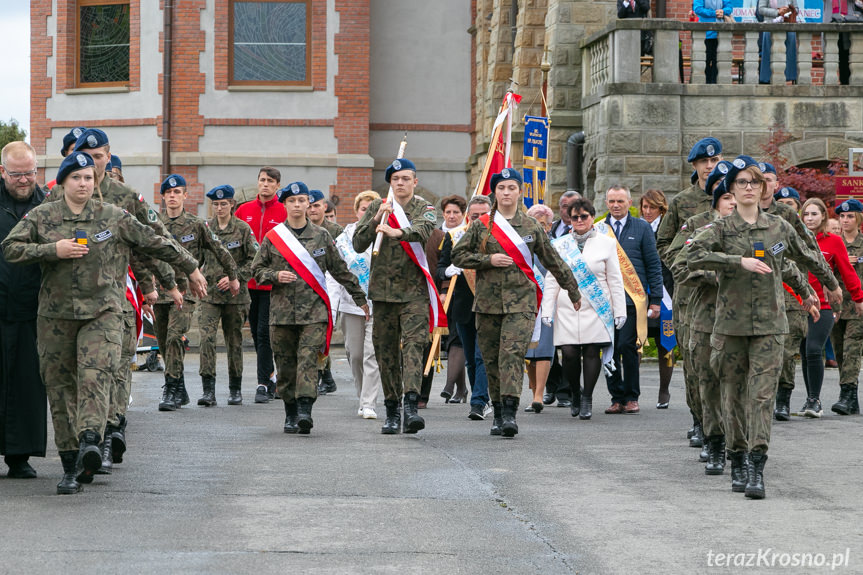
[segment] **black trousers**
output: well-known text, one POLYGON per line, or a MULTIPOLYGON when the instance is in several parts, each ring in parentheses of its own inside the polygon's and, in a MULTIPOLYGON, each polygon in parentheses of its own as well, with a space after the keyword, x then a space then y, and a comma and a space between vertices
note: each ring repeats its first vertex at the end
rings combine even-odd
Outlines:
POLYGON ((627 321, 621 329, 615 330, 614 357, 615 370, 611 376, 606 376, 607 386, 613 402, 624 403, 631 401, 637 401, 640 395, 639 362, 637 350, 637 320, 636 307, 627 304, 627 321))
POLYGON ((257 356, 257 385, 270 386, 270 376, 274 371, 273 353, 270 341, 269 316, 270 292, 265 290, 249 289, 251 300, 249 312, 249 325, 257 356))
POLYGON ((718 76, 717 54, 718 42, 718 38, 709 38, 704 40, 706 51, 706 64, 705 68, 706 84, 716 84, 718 76))
POLYGON ((35 318, 33 321, 13 322, 0 322, 0 455, 23 455, 44 457, 46 453, 47 427, 47 399, 44 385, 40 375, 37 347, 37 332, 35 318))

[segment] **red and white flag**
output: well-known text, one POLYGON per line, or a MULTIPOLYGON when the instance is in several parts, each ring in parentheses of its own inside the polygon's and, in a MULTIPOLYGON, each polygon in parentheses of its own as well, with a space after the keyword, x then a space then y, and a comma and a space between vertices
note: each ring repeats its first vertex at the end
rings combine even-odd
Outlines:
POLYGON ((489 187, 491 176, 499 172, 504 168, 512 168, 512 163, 510 153, 511 141, 512 118, 517 105, 521 100, 521 96, 508 91, 492 128, 492 141, 481 177, 473 194, 490 195, 491 191, 489 187))
POLYGON ((143 296, 138 283, 130 267, 127 272, 126 281, 126 298, 130 303, 134 309, 135 313, 136 331, 136 345, 143 335, 143 296))

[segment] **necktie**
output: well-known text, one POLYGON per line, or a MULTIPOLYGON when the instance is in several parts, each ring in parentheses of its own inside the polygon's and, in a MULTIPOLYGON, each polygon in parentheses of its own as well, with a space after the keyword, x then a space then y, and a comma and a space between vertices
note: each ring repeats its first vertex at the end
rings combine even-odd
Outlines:
POLYGON ((618 239, 620 238, 621 228, 621 223, 619 220, 615 222, 615 234, 618 239))

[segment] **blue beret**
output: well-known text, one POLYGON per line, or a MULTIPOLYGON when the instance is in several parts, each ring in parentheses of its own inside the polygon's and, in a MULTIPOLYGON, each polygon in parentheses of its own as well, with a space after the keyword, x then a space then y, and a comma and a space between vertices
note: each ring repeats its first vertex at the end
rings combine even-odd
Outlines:
POLYGON ((740 155, 731 162, 728 172, 725 177, 726 182, 726 186, 729 191, 733 190, 733 183, 740 171, 753 166, 758 168, 758 163, 751 157, 747 155, 740 155))
POLYGON ((61 155, 65 154, 66 149, 72 144, 76 143, 77 140, 86 129, 85 127, 75 127, 68 133, 64 136, 61 149, 61 155))
POLYGON ((716 165, 709 175, 707 179, 705 192, 709 195, 712 194, 712 189, 717 180, 723 180, 731 167, 731 162, 723 160, 716 165))
POLYGON ((160 194, 163 194, 169 189, 181 187, 185 188, 187 184, 185 180, 181 175, 175 174, 171 174, 161 183, 160 190, 160 194))
POLYGON ((863 203, 857 200, 852 198, 844 201, 840 204, 836 206, 835 211, 837 214, 851 212, 863 212, 863 203))
POLYGON ((101 130, 91 128, 83 131, 76 141, 74 151, 93 149, 97 149, 110 144, 106 133, 101 130))
POLYGON ((67 176, 74 172, 87 167, 91 167, 95 166, 94 162, 91 156, 84 152, 73 152, 64 158, 59 168, 56 180, 57 184, 62 185, 67 176))
POLYGON ((302 195, 310 196, 309 190, 306 184, 300 181, 289 184, 277 192, 277 197, 280 202, 284 202, 287 197, 302 195))
POLYGON ((716 209, 719 199, 724 195, 730 193, 726 182, 723 178, 714 189, 712 193, 712 207, 716 209))
POLYGON ((387 168, 385 174, 385 181, 389 183, 393 173, 403 170, 411 170, 416 174, 416 167, 413 162, 405 158, 401 158, 393 161, 387 168))
POLYGON ((314 189, 316 190, 310 190, 309 193, 310 199, 310 203, 312 203, 326 199, 322 191, 314 189))
POLYGON ((234 188, 229 185, 222 185, 215 187, 208 192, 205 196, 213 200, 233 199, 235 192, 234 188))
POLYGON ((759 168, 764 174, 768 173, 777 174, 775 167, 771 164, 766 162, 759 162, 759 168))
POLYGON ((690 180, 693 185, 697 183, 698 179, 698 175, 697 171, 693 171, 690 177, 690 180))
POLYGON ((717 138, 709 137, 698 141, 692 148, 687 159, 690 163, 702 158, 709 158, 721 154, 722 148, 720 141, 717 138))
MULTIPOLYGON (((774 199, 778 199, 789 198, 795 199, 799 204, 801 201, 800 196, 797 190, 791 187, 786 186, 779 189, 774 195, 774 199)), ((858 204, 861 204, 856 200, 852 200, 858 204)), ((837 212, 838 214, 838 207, 837 212)))
POLYGON ((512 168, 505 168, 499 173, 492 175, 490 182, 490 192, 494 192, 498 183, 502 181, 506 181, 510 180, 517 181, 520 187, 522 185, 523 181, 521 174, 516 170, 512 168))
POLYGON ((122 170, 122 163, 119 157, 115 155, 111 155, 110 163, 112 167, 117 168, 122 170))

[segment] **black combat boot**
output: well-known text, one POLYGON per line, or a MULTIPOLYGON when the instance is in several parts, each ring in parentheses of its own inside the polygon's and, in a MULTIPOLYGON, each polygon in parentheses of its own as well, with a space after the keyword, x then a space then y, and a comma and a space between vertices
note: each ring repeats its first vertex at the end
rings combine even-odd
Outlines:
POLYGON ((859 415, 860 411, 858 397, 858 386, 854 384, 852 390, 850 393, 851 404, 851 408, 850 415, 859 415))
POLYGON ((694 425, 695 432, 690 438, 689 443, 690 447, 697 448, 703 447, 704 439, 702 426, 700 422, 696 422, 694 425))
POLYGON ((215 377, 211 376, 202 376, 202 381, 203 393, 202 397, 197 400, 197 405, 201 406, 210 407, 217 405, 215 394, 215 383, 216 385, 215 377))
POLYGON ((330 368, 326 368, 320 372, 321 378, 321 387, 325 387, 325 393, 334 393, 337 391, 337 387, 336 383, 334 379, 330 368))
POLYGON ((765 496, 765 487, 763 477, 763 472, 764 466, 768 457, 765 453, 755 452, 750 452, 748 460, 748 479, 745 488, 745 497, 753 499, 763 499, 765 496))
POLYGON ((88 430, 81 433, 79 437, 79 450, 76 463, 77 481, 80 483, 88 484, 92 482, 95 474, 102 465, 102 455, 99 446, 101 442, 101 438, 97 432, 88 430))
POLYGON ((519 401, 519 397, 509 396, 502 396, 502 420, 501 431, 503 437, 511 438, 518 434, 518 427, 516 423, 516 415, 519 401))
POLYGON ((299 397, 296 402, 297 410, 297 424, 299 429, 298 434, 309 434, 311 429, 313 428, 312 407, 316 399, 312 397, 299 397))
POLYGON ((286 401, 284 403, 286 416, 284 426, 284 433, 291 434, 295 434, 299 432, 298 419, 298 409, 297 404, 294 400, 290 402, 286 401))
POLYGON ((241 377, 229 377, 229 394, 228 405, 241 405, 243 400, 241 391, 242 379, 241 377))
POLYGON ((418 410, 419 394, 416 392, 409 392, 404 395, 404 410, 403 433, 413 434, 425 428, 424 419, 418 415, 418 410))
POLYGON ((582 394, 581 397, 581 402, 580 409, 578 415, 579 419, 584 420, 590 420, 592 416, 592 398, 582 394))
POLYGON ((842 384, 840 387, 840 393, 838 401, 832 405, 831 410, 840 415, 850 415, 852 411, 852 407, 853 399, 856 399, 856 386, 852 384, 842 384))
POLYGON ((394 400, 385 400, 386 416, 385 422, 381 429, 381 434, 399 434, 401 431, 401 422, 398 402, 394 400))
POLYGON ((792 392, 792 389, 784 387, 779 387, 777 391, 774 414, 774 418, 778 421, 789 421, 790 417, 790 400, 792 392))
POLYGON ((77 481, 75 471, 78 452, 74 451, 63 451, 59 453, 64 473, 62 479, 57 485, 57 495, 78 493, 81 489, 81 484, 77 481))
POLYGON ((175 411, 178 406, 176 400, 176 396, 178 384, 177 380, 175 378, 165 375, 165 383, 163 387, 163 395, 158 407, 159 411, 175 411))
POLYGON ((708 447, 708 460, 705 466, 705 475, 722 475, 724 472, 725 448, 724 436, 718 435, 708 437, 705 442, 708 447))
POLYGON ((277 382, 270 379, 267 385, 267 395, 269 400, 280 399, 280 397, 277 391, 277 382))
POLYGON ((695 434, 696 430, 696 425, 698 422, 693 413, 692 417, 693 419, 693 425, 687 432, 687 439, 691 439, 695 434))
POLYGON ((731 462, 731 467, 732 491, 740 493, 745 491, 748 473, 747 466, 747 454, 744 452, 735 452, 729 451, 728 456, 731 462))
POLYGON ((112 453, 113 463, 116 464, 122 463, 124 454, 127 448, 125 436, 125 431, 127 424, 126 416, 119 416, 120 425, 112 428, 113 430, 110 436, 112 445, 112 453))
POLYGON ((96 474, 103 475, 110 475, 112 472, 113 463, 112 444, 111 436, 114 428, 110 424, 106 426, 102 442, 99 447, 102 461, 101 467, 96 472, 96 474))
POLYGON ((185 374, 181 374, 177 381, 177 390, 175 394, 175 402, 178 408, 185 405, 189 404, 190 399, 185 386, 184 375, 185 374))
POLYGON ((322 396, 327 394, 327 385, 323 381, 323 370, 318 370, 318 377, 317 390, 318 396, 322 396))
POLYGON ((493 400, 492 404, 493 410, 493 424, 490 431, 490 435, 497 436, 502 435, 502 430, 503 422, 502 417, 503 405, 501 401, 494 402, 493 400))

